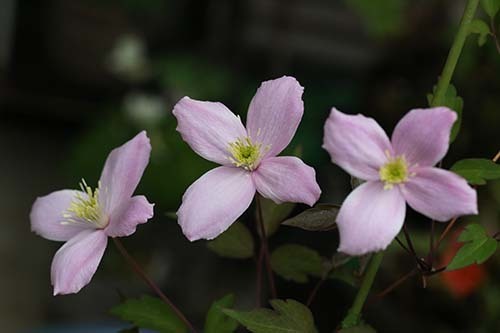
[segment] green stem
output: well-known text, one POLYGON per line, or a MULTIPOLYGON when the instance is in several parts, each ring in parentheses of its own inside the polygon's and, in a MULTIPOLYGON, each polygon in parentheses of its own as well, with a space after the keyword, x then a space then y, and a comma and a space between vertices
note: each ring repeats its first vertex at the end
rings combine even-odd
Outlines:
POLYGON ((434 107, 443 105, 445 98, 446 92, 450 83, 459 58, 461 54, 465 41, 470 32, 469 28, 470 24, 474 17, 480 0, 468 0, 460 24, 459 28, 454 40, 439 80, 437 86, 431 105, 434 107))
POLYGON ((371 260, 368 268, 363 278, 362 283, 354 301, 346 316, 342 322, 342 328, 348 328, 356 326, 361 323, 361 312, 370 290, 373 284, 375 277, 383 258, 384 252, 382 251, 375 254, 371 260))

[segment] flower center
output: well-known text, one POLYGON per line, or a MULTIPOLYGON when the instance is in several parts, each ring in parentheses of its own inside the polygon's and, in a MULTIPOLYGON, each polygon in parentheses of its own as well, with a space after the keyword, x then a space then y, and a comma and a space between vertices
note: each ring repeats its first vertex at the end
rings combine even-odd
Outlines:
POLYGON ((235 166, 243 168, 250 171, 256 168, 260 161, 262 144, 258 143, 253 143, 249 137, 246 137, 242 139, 238 138, 235 142, 229 144, 229 152, 233 155, 230 158, 231 161, 235 166))
POLYGON ((78 192, 68 208, 62 216, 66 219, 63 224, 75 223, 79 223, 82 221, 90 223, 100 228, 104 228, 109 222, 109 218, 102 213, 99 202, 100 185, 94 190, 89 186, 88 186, 83 178, 79 185, 83 193, 78 192))
POLYGON ((406 182, 408 178, 409 174, 408 169, 408 165, 403 155, 398 157, 390 158, 389 156, 389 161, 385 165, 380 168, 379 173, 380 179, 385 182, 384 189, 393 189, 394 184, 398 184, 406 182))

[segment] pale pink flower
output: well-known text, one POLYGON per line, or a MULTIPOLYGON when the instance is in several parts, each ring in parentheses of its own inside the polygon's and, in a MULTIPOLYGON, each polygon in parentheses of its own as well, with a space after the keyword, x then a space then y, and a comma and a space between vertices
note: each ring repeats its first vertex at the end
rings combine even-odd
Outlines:
POLYGON ((361 115, 346 115, 333 108, 325 126, 324 147, 330 154, 333 162, 355 177, 367 181, 358 187, 345 199, 337 218, 340 235, 339 251, 352 255, 359 255, 385 249, 397 235, 401 229, 405 218, 406 203, 415 210, 432 219, 439 221, 445 221, 461 215, 474 214, 478 213, 476 191, 470 187, 464 179, 452 172, 433 167, 444 157, 448 149, 451 128, 456 119, 456 113, 445 107, 412 110, 403 117, 397 125, 390 140, 375 120, 361 115))
POLYGON ((206 159, 222 165, 207 172, 187 189, 183 197, 182 204, 177 213, 179 223, 186 237, 192 241, 200 239, 213 239, 224 231, 249 207, 256 192, 277 203, 288 202, 301 202, 312 206, 320 196, 321 190, 316 182, 314 169, 306 165, 298 157, 276 157, 291 141, 303 115, 302 88, 295 78, 283 77, 275 80, 263 82, 250 104, 247 117, 247 129, 243 126, 240 119, 221 103, 198 101, 185 97, 176 104, 173 113, 178 121, 177 129, 183 138, 195 152, 206 159))
POLYGON ((52 262, 51 273, 51 278, 54 289, 54 295, 76 293, 89 283, 99 264, 106 248, 108 237, 121 237, 128 236, 134 233, 138 224, 144 223, 153 216, 153 207, 144 196, 132 196, 149 161, 151 148, 149 139, 145 132, 141 132, 131 140, 110 152, 101 175, 98 188, 94 190, 82 181, 81 190, 60 190, 43 197, 38 198, 33 205, 30 216, 32 231, 49 240, 66 242, 56 253, 52 262))

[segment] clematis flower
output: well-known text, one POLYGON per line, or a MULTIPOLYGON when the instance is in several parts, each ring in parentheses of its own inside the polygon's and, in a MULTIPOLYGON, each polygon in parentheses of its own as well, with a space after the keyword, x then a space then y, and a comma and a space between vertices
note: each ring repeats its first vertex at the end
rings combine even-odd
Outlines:
POLYGON ((173 113, 178 122, 177 129, 182 137, 195 152, 206 159, 222 165, 207 172, 187 189, 182 200, 182 204, 177 213, 179 223, 185 236, 192 241, 200 239, 213 239, 227 229, 250 206, 256 191, 277 203, 288 202, 299 202, 313 205, 320 196, 321 191, 315 179, 315 171, 296 157, 276 157, 291 141, 303 115, 302 88, 295 78, 283 77, 278 79, 263 82, 250 104, 247 117, 247 129, 243 126, 240 119, 221 103, 199 101, 184 97, 174 107, 173 113))
POLYGON ((448 108, 439 107, 428 109, 415 109, 406 114, 397 125, 390 140, 375 120, 361 115, 345 115, 334 108, 325 124, 324 147, 330 154, 332 161, 353 176, 366 181, 352 192, 344 201, 337 217, 340 236, 339 251, 352 255, 359 255, 385 249, 401 230, 405 218, 406 203, 415 210, 432 219, 443 222, 460 215, 478 214, 476 191, 470 187, 464 179, 449 171, 434 167, 445 155, 448 149, 451 128, 456 119, 456 114, 448 108))
POLYGON ((132 196, 149 161, 151 148, 149 140, 145 132, 141 132, 131 140, 120 147, 113 150, 108 156, 101 175, 98 188, 94 190, 82 180, 81 190, 60 190, 43 197, 38 198, 33 205, 30 216, 32 231, 49 240, 66 242, 57 252, 53 258, 51 270, 51 279, 54 290, 54 295, 76 293, 89 283, 99 264, 106 248, 108 237, 121 237, 128 236, 134 233, 138 224, 144 223, 153 216, 153 204, 149 203, 144 196, 132 196))

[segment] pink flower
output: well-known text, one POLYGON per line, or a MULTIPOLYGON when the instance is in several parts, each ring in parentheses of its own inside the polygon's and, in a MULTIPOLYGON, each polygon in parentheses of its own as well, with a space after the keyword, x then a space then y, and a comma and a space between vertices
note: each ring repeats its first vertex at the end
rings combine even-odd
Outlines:
POLYGON ((355 177, 366 181, 352 192, 345 200, 337 217, 340 236, 339 251, 352 255, 359 255, 385 249, 401 230, 405 218, 406 202, 415 210, 432 219, 439 221, 446 221, 457 216, 478 213, 476 191, 470 187, 464 179, 453 173, 433 166, 444 157, 448 149, 451 128, 456 119, 456 114, 446 107, 427 109, 415 109, 406 114, 397 125, 390 140, 375 120, 361 115, 346 115, 333 108, 325 126, 324 147, 330 154, 333 162, 355 177))
POLYGON ((98 188, 93 190, 82 180, 81 191, 75 190, 60 190, 43 197, 38 198, 33 205, 30 216, 32 231, 47 239, 66 242, 56 253, 53 260, 51 270, 51 278, 54 289, 54 295, 76 293, 89 283, 97 269, 105 250, 108 237, 121 237, 128 236, 134 233, 138 224, 144 223, 153 216, 153 207, 144 196, 132 196, 148 163, 151 149, 150 142, 145 132, 141 132, 131 140, 120 147, 113 150, 108 156, 101 175, 98 188))
POLYGON ((227 229, 251 204, 256 191, 277 203, 288 202, 300 202, 312 205, 318 200, 321 191, 315 179, 315 171, 296 157, 276 157, 292 140, 303 114, 303 103, 301 99, 303 89, 293 77, 283 77, 272 81, 263 82, 250 104, 247 119, 247 129, 242 125, 241 120, 221 103, 197 101, 184 96, 176 105, 173 112, 178 121, 177 129, 184 139, 195 152, 206 159, 222 165, 207 172, 187 189, 183 197, 182 204, 177 213, 179 223, 186 237, 192 241, 200 239, 213 239, 227 229))

